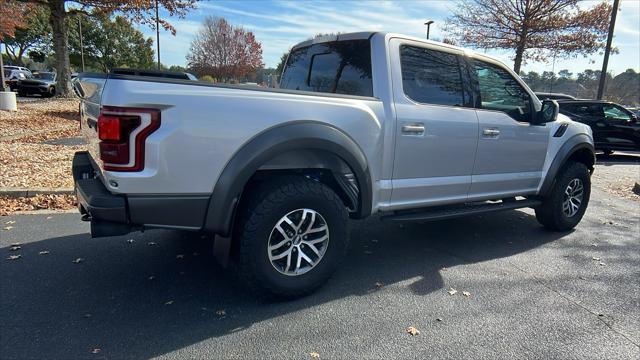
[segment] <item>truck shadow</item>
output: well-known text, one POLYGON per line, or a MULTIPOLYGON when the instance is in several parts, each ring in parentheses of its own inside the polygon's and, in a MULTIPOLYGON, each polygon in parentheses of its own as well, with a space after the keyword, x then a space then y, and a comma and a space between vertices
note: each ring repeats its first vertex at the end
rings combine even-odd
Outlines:
POLYGON ((447 289, 440 272, 460 265, 505 257, 524 252, 555 240, 564 235, 543 230, 532 215, 518 211, 421 224, 382 223, 377 217, 352 223, 352 240, 350 250, 342 266, 329 283, 312 296, 288 302, 268 303, 255 299, 243 289, 232 272, 219 268, 210 252, 210 243, 192 234, 158 230, 127 237, 92 239, 86 234, 55 238, 23 244, 22 259, 11 262, 2 260, 0 354, 2 358, 87 358, 95 347, 101 349, 98 357, 117 358, 148 358, 168 353, 208 339, 238 333, 258 323, 349 297, 375 297, 377 291, 410 291, 422 295, 447 289), (399 282, 404 286, 386 288, 399 282), (38 255, 43 250, 49 251, 49 255, 38 255), (74 263, 78 257, 84 261, 74 263))
POLYGON ((596 155, 596 160, 598 165, 610 166, 613 165, 627 165, 640 164, 640 152, 615 152, 611 155, 599 154, 596 155))

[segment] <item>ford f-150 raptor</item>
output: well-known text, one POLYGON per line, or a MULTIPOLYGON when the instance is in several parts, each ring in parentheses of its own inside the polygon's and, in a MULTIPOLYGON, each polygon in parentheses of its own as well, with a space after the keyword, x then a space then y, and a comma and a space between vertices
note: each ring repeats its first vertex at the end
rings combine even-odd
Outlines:
POLYGON ((363 32, 316 38, 292 47, 278 89, 218 84, 122 74, 80 74, 74 86, 81 99, 81 127, 88 140, 88 151, 76 153, 72 170, 82 219, 90 221, 93 237, 118 235, 147 228, 167 228, 206 232, 230 240, 230 256, 249 285, 260 293, 280 297, 300 296, 316 289, 332 275, 348 246, 348 218, 361 219, 376 213, 385 221, 425 221, 493 211, 532 207, 540 223, 551 230, 566 231, 576 226, 585 212, 590 196, 590 177, 595 162, 591 128, 558 114, 558 104, 552 100, 540 101, 521 79, 505 65, 488 56, 446 44, 396 34, 363 32))

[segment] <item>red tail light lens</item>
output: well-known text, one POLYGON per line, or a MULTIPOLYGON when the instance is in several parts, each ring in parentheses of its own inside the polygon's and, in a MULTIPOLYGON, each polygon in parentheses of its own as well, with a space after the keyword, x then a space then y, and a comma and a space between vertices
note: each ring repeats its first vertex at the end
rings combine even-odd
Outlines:
POLYGON ((160 127, 160 112, 154 109, 111 107, 106 106, 101 109, 101 113, 98 119, 98 136, 101 141, 99 145, 100 155, 105 170, 112 171, 140 171, 144 169, 144 154, 146 138, 160 127))

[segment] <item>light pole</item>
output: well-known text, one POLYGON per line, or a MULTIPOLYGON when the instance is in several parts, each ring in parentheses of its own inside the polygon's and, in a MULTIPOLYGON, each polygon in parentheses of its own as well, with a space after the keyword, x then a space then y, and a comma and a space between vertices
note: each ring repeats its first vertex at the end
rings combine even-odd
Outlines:
POLYGON ((83 39, 81 21, 80 16, 79 14, 78 20, 79 30, 80 44, 81 56, 81 60, 82 72, 85 72, 84 51, 83 53, 83 39))
POLYGON ((428 20, 423 24, 427 26, 426 34, 427 38, 428 39, 429 39, 430 33, 430 25, 434 23, 434 21, 432 20, 428 20))
POLYGON ((0 87, 0 92, 4 92, 7 91, 5 87, 5 80, 4 67, 2 55, 2 43, 0 40, 0 82, 1 80, 0 87))
POLYGON ((159 27, 158 0, 155 0, 156 24, 156 31, 157 39, 156 37, 157 49, 157 67, 159 71, 161 67, 160 56, 160 52, 159 33, 159 27))
POLYGON ((601 100, 603 96, 607 71, 608 63, 611 47, 616 18, 617 13, 619 4, 619 0, 614 0, 612 11, 611 18, 607 40, 602 68, 599 83, 597 95, 597 99, 601 100))

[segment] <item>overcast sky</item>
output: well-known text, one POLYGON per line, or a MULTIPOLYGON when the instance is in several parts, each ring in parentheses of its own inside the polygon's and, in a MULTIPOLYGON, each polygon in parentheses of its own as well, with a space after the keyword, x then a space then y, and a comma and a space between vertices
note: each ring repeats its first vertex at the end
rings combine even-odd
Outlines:
MULTIPOLYGON (((422 37, 425 33, 424 21, 428 19, 434 20, 431 30, 431 38, 442 39, 441 29, 456 3, 452 1, 431 0, 365 1, 320 1, 304 0, 296 1, 242 0, 203 1, 183 19, 168 18, 178 31, 175 37, 168 32, 160 32, 161 62, 167 65, 186 65, 186 56, 191 42, 205 17, 209 15, 224 17, 232 23, 254 32, 263 49, 263 61, 267 67, 276 67, 282 53, 293 45, 318 33, 365 31, 380 31, 393 32, 422 37)), ((621 51, 610 58, 609 70, 617 74, 629 68, 640 70, 640 0, 622 0, 615 28, 614 45, 621 51)), ((580 57, 568 60, 556 59, 555 71, 566 69, 576 73, 588 68, 601 69, 602 55, 595 54, 589 58, 580 57)), ((553 67, 551 62, 525 63, 523 71, 550 71, 553 67)), ((488 54, 498 57, 511 66, 511 51, 489 51, 488 54)), ((146 35, 155 38, 155 32, 146 27, 139 27, 146 35)), ((587 9, 597 1, 582 1, 580 6, 587 9)))

